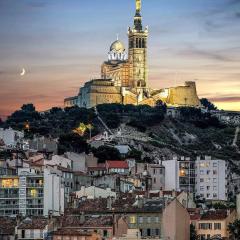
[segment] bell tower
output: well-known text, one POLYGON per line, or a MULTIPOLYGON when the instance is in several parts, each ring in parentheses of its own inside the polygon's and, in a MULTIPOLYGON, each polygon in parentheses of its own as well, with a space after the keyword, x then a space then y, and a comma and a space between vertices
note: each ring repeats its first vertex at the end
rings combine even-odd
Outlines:
POLYGON ((129 58, 129 74, 130 86, 136 88, 144 88, 148 87, 148 78, 147 55, 147 46, 148 32, 148 28, 147 26, 144 30, 142 25, 141 8, 141 0, 135 0, 136 2, 136 12, 134 18, 134 25, 132 29, 129 26, 128 32, 129 46, 129 50, 128 54, 129 58))

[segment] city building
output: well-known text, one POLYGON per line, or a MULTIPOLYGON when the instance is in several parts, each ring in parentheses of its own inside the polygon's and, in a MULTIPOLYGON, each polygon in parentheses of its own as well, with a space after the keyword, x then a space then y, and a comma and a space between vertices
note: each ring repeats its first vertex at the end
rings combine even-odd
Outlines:
POLYGON ((214 200, 218 201, 219 200, 226 201, 228 198, 228 166, 226 161, 222 160, 213 159, 209 156, 205 156, 205 159, 202 160, 200 157, 197 158, 196 163, 196 185, 195 192, 196 190, 196 195, 207 200, 214 200))
POLYGON ((178 240, 190 240, 190 227, 189 225, 190 221, 190 217, 188 211, 183 206, 177 199, 175 199, 169 203, 165 208, 163 212, 163 231, 164 239, 173 240, 177 239, 178 240))
POLYGON ((16 219, 11 218, 7 217, 0 217, 0 239, 3 240, 15 240, 15 228, 17 224, 17 223, 16 219))
POLYGON ((78 240, 100 240, 102 239, 100 235, 94 232, 88 232, 81 230, 69 228, 69 229, 62 228, 64 229, 58 229, 58 230, 53 232, 53 240, 67 240, 71 239, 78 240))
POLYGON ((169 190, 182 191, 194 193, 195 187, 195 161, 192 160, 188 157, 183 157, 179 158, 175 157, 171 160, 166 160, 162 162, 162 163, 165 168, 165 190, 169 190))
POLYGON ((113 161, 107 160, 105 164, 107 173, 111 173, 124 174, 128 174, 129 172, 129 167, 127 161, 118 161, 120 160, 113 161))
POLYGON ((2 140, 6 146, 16 147, 17 143, 20 143, 23 138, 24 138, 24 134, 23 132, 14 130, 10 128, 6 129, 0 128, 0 140, 2 140))
POLYGON ((90 108, 99 104, 110 103, 132 104, 136 105, 141 104, 147 104, 153 106, 160 100, 170 105, 177 106, 192 106, 197 107, 201 105, 197 94, 195 82, 191 81, 184 82, 186 85, 161 89, 152 89, 149 87, 148 74, 148 39, 149 31, 148 27, 143 28, 141 12, 141 0, 136 0, 136 10, 134 18, 134 26, 128 28, 128 51, 122 42, 118 39, 111 44, 108 54, 108 60, 103 62, 101 69, 101 78, 97 79, 93 79, 85 83, 83 87, 80 88, 78 95, 65 99, 64 102, 65 107, 76 106, 90 108))
POLYGON ((25 216, 47 216, 50 212, 54 215, 61 215, 64 211, 64 189, 62 186, 62 177, 53 172, 45 168, 43 172, 38 172, 34 169, 28 168, 18 168, 18 175, 0 175, 0 216, 14 216, 18 215, 25 216))
POLYGON ((40 217, 34 218, 26 218, 22 221, 19 224, 16 228, 16 232, 17 238, 19 240, 25 240, 29 239, 34 240, 43 240, 47 239, 50 235, 55 229, 54 219, 44 218, 40 217))
POLYGON ((106 198, 111 197, 116 198, 116 192, 110 190, 112 189, 108 188, 105 189, 93 186, 87 187, 83 186, 82 185, 81 190, 75 192, 77 198, 81 198, 85 197, 90 199, 101 198, 106 198))
POLYGON ((236 220, 236 210, 234 209, 219 209, 217 210, 213 209, 206 212, 202 215, 201 215, 199 219, 194 221, 195 223, 195 227, 197 234, 200 238, 198 239, 203 240, 210 239, 213 237, 219 237, 222 239, 229 239, 228 225, 236 220))

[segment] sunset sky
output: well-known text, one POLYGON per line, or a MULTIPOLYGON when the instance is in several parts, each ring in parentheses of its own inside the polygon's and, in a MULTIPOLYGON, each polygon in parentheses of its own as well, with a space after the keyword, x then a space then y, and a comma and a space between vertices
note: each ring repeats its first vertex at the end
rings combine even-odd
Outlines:
MULTIPOLYGON (((117 32, 127 48, 127 28, 133 24, 135 0, 0 0, 0 117, 4 117, 20 107, 24 103, 34 103, 38 110, 44 110, 54 106, 62 106, 64 97, 76 95, 81 85, 92 78, 100 76, 100 65, 106 59, 110 44, 116 39, 117 32), (21 68, 25 68, 27 72, 25 76, 20 77, 21 68)), ((143 0, 143 8, 142 12, 144 24, 149 26, 149 81, 151 87, 158 88, 174 86, 183 84, 187 80, 196 80, 199 97, 206 97, 213 101, 220 109, 240 110, 240 0, 143 0)))

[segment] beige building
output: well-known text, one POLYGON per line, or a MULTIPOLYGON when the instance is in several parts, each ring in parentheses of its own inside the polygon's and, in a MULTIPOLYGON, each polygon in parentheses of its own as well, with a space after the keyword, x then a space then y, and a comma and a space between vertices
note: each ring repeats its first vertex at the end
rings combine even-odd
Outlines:
POLYGON ((152 89, 149 87, 148 74, 148 58, 147 54, 148 48, 148 36, 149 34, 148 27, 143 28, 141 12, 141 0, 136 0, 136 12, 134 18, 134 23, 133 28, 128 28, 128 51, 126 51, 124 44, 120 41, 118 39, 111 44, 108 54, 108 60, 101 65, 101 78, 88 81, 80 90, 77 96, 67 98, 63 101, 66 108, 75 105, 88 108, 94 107, 99 104, 109 103, 132 104, 136 105, 145 104, 153 106, 160 100, 170 105, 177 106, 200 106, 200 102, 197 94, 195 82, 188 81, 182 86, 174 87, 163 89, 152 89))
POLYGON ((189 226, 190 221, 190 217, 188 212, 183 206, 177 199, 175 199, 164 209, 163 216, 163 223, 164 239, 173 240, 189 240, 190 238, 190 224, 189 226))
POLYGON ((216 237, 220 237, 224 239, 229 239, 228 225, 236 220, 236 210, 222 209, 218 209, 220 210, 210 210, 206 213, 205 213, 198 219, 192 220, 192 224, 195 225, 195 228, 200 240, 211 239, 209 238, 216 237))

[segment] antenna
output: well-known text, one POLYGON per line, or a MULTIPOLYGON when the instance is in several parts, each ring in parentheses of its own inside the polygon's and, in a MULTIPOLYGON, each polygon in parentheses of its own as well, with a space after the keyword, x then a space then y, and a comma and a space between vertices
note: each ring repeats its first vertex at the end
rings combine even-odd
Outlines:
POLYGON ((119 34, 117 32, 116 37, 117 35, 117 40, 119 40, 119 34))

